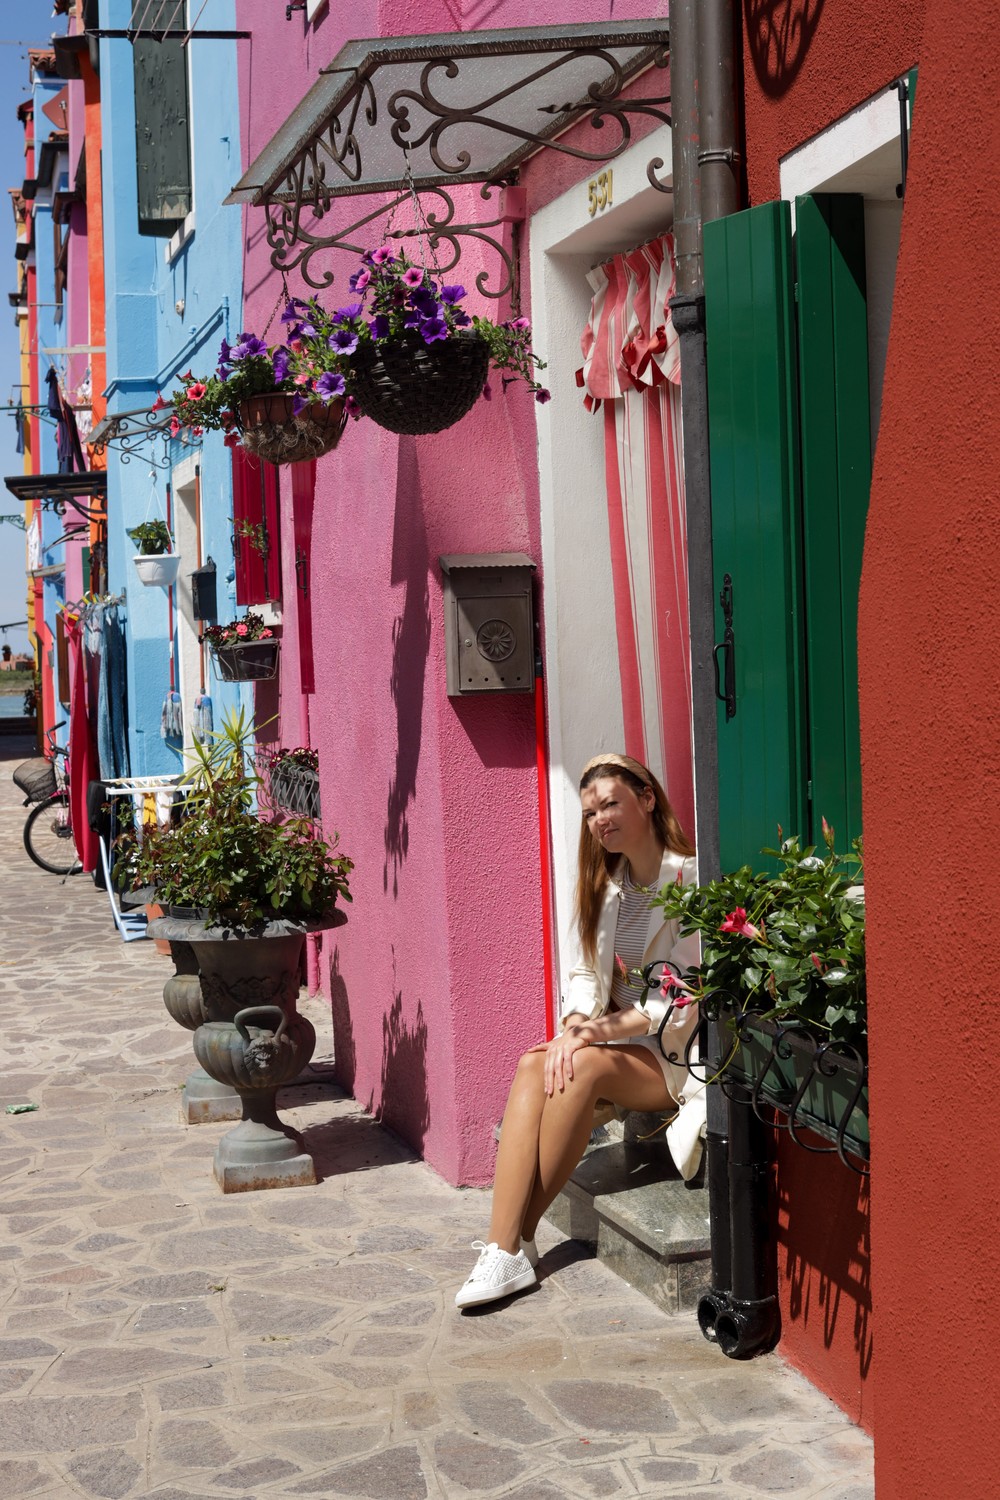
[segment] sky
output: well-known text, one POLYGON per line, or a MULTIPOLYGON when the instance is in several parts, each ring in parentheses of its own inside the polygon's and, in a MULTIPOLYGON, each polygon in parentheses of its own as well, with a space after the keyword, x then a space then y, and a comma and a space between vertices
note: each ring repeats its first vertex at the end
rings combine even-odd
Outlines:
MULTIPOLYGON (((30 95, 27 48, 45 46, 54 32, 63 33, 67 28, 66 16, 53 17, 51 0, 0 0, 0 179, 3 201, 0 205, 0 353, 0 408, 17 399, 19 379, 18 337, 14 316, 6 295, 17 287, 17 271, 14 256, 15 228, 6 188, 20 186, 24 178, 23 130, 16 113, 19 103, 30 95)), ((0 627, 25 618, 25 553, 23 532, 7 522, 0 524, 0 627)), ((15 452, 16 435, 13 417, 5 410, 0 410, 0 477, 22 472, 22 457, 15 452)), ((27 633, 23 626, 0 631, 0 644, 8 642, 15 651, 27 649, 27 633)), ((21 513, 22 507, 4 487, 0 496, 0 514, 21 513)))

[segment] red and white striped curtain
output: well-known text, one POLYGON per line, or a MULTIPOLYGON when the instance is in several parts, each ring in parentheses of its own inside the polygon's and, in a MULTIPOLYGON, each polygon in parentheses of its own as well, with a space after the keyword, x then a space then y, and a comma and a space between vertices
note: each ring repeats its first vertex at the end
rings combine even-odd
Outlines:
POLYGON ((578 376, 589 410, 603 409, 606 479, 616 626, 627 753, 645 763, 662 781, 685 829, 694 832, 694 801, 691 738, 691 694, 681 416, 679 342, 667 304, 675 288, 673 238, 668 235, 612 260, 589 274, 594 293, 589 320, 581 338, 585 363, 578 376))

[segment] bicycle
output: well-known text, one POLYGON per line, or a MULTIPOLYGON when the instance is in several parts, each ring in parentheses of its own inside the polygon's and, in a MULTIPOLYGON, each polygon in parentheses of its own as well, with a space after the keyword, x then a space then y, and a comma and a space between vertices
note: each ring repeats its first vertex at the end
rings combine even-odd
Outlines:
POLYGON ((65 877, 82 870, 73 838, 72 818, 68 785, 68 748, 55 742, 55 732, 66 724, 61 720, 45 732, 50 755, 34 758, 21 764, 13 773, 14 784, 26 794, 24 805, 36 804, 28 815, 23 832, 24 846, 30 858, 44 871, 65 877))

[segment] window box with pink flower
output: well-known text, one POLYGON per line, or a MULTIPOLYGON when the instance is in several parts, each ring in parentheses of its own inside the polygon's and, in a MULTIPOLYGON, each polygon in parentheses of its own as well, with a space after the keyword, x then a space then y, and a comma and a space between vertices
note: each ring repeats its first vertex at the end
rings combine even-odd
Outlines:
POLYGON ((259 614, 248 611, 242 618, 229 624, 209 626, 204 630, 202 639, 211 648, 220 680, 229 682, 271 680, 277 675, 280 641, 259 614))

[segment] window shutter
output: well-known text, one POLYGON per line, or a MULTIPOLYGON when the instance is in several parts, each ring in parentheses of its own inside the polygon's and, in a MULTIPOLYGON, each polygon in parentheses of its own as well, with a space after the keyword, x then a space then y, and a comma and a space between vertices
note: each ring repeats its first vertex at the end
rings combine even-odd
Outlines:
POLYGON ((720 846, 723 869, 733 869, 746 862, 760 864, 760 848, 774 845, 779 822, 787 833, 806 831, 804 716, 802 700, 802 632, 796 370, 789 204, 776 201, 704 225, 704 249, 714 576, 718 643, 723 641, 725 624, 719 600, 727 576, 731 583, 736 715, 729 717, 720 702, 718 720, 720 846))
POLYGON ((263 521, 265 529, 266 553, 263 566, 265 598, 270 601, 280 602, 282 596, 281 577, 281 524, 279 470, 275 465, 260 460, 263 491, 263 521))
POLYGON ((315 681, 312 626, 311 575, 311 539, 316 467, 315 461, 295 463, 291 467, 294 547, 295 551, 296 615, 297 620, 300 669, 300 688, 303 693, 315 693, 315 681))
POLYGON ((857 610, 865 527, 872 475, 865 258, 864 203, 859 195, 804 196, 796 201, 795 247, 798 301, 800 404, 805 592, 807 697, 812 823, 811 842, 819 842, 823 815, 836 829, 839 850, 862 832, 857 640, 857 610))
POLYGON ((264 602, 266 598, 264 560, 241 529, 246 525, 256 528, 264 523, 262 460, 253 457, 238 445, 232 448, 234 545, 236 596, 237 605, 245 607, 264 602))
POLYGON ((179 39, 161 41, 139 36, 132 43, 135 97, 138 204, 138 231, 140 235, 171 237, 179 228, 192 208, 187 57, 179 39))

